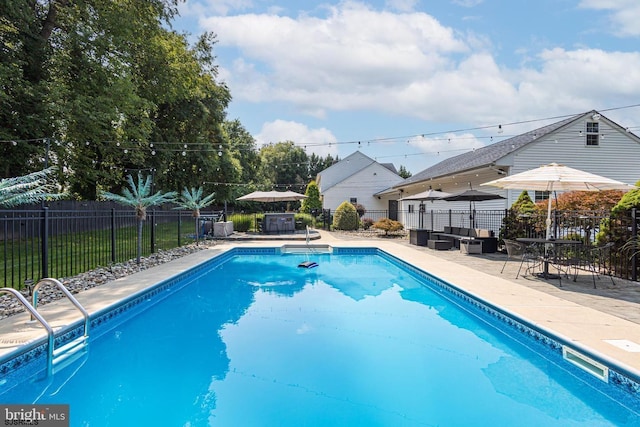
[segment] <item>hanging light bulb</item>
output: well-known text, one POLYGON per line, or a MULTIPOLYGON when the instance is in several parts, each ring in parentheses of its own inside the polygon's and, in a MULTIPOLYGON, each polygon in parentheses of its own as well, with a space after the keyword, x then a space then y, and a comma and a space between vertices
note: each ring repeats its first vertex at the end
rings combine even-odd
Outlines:
POLYGON ((498 132, 499 134, 503 133, 502 125, 500 125, 502 124, 498 125, 498 132))
POLYGON ((182 153, 181 153, 183 157, 186 156, 186 151, 182 151, 182 153))

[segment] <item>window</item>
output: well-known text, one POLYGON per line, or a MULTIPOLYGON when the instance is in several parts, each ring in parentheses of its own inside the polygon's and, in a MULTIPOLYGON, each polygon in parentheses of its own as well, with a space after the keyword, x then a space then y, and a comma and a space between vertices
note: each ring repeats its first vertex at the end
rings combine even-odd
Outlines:
POLYGON ((586 122, 586 146, 599 146, 599 122, 586 122))
POLYGON ((549 199, 550 192, 542 191, 535 191, 534 200, 535 203, 549 199))
POLYGON ((408 207, 408 213, 413 213, 415 212, 414 207, 414 205, 413 204, 409 204, 408 207))
POLYGON ((357 204, 357 198, 350 198, 350 203, 353 204, 357 204))

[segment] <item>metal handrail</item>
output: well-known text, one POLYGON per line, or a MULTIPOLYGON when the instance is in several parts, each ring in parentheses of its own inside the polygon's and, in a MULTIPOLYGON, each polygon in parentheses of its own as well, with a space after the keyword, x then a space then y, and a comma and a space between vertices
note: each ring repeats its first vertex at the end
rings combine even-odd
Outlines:
POLYGON ((46 321, 37 311, 27 300, 20 292, 12 288, 0 288, 0 295, 6 293, 12 294, 17 297, 17 298, 31 314, 32 318, 36 319, 45 329, 47 332, 48 338, 47 365, 48 369, 48 373, 50 373, 52 368, 52 364, 54 340, 54 332, 50 325, 46 321))
POLYGON ((84 336, 88 337, 89 332, 90 320, 88 312, 84 308, 67 289, 61 282, 56 279, 52 278, 44 278, 39 281, 32 289, 32 295, 33 307, 37 312, 37 304, 38 290, 42 284, 48 283, 56 285, 82 314, 84 318, 85 323, 84 330, 84 336))

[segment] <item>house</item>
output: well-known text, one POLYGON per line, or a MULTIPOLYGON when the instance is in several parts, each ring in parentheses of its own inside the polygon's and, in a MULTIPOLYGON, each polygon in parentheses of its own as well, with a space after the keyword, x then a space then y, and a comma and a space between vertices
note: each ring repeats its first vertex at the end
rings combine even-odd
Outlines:
MULTIPOLYGON (((425 191, 431 188, 450 193, 458 193, 471 188, 502 195, 505 199, 477 202, 476 210, 503 210, 509 208, 516 200, 523 190, 505 190, 479 185, 503 176, 512 175, 554 162, 634 185, 640 178, 640 138, 596 111, 592 110, 563 120, 442 161, 387 189, 384 193, 401 194, 405 197, 425 191)), ((438 200, 428 203, 428 210, 469 210, 469 202, 447 202, 438 200)), ((418 212, 414 205, 421 202, 411 201, 402 201, 400 207, 402 212, 418 212)), ((547 193, 530 191, 531 199, 539 201, 549 197, 547 193)), ((403 218, 405 224, 411 223, 410 218, 403 218)))
POLYGON ((390 203, 393 207, 393 212, 397 212, 397 201, 395 197, 373 196, 377 193, 393 185, 400 183, 403 179, 397 172, 393 164, 383 164, 379 163, 360 152, 356 151, 347 157, 319 173, 316 178, 324 209, 334 210, 345 201, 362 205, 367 210, 388 210, 390 203))

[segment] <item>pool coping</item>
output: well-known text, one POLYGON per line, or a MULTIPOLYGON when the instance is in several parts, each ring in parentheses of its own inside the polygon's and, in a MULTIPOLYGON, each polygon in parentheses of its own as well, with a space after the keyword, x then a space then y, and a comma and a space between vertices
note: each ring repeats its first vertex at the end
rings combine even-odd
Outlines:
MULTIPOLYGON (((616 377, 619 383, 636 397, 640 394, 638 383, 640 376, 640 361, 636 355, 611 344, 608 340, 627 340, 640 343, 640 325, 512 282, 428 254, 394 242, 364 241, 338 241, 329 243, 334 248, 372 248, 380 250, 403 263, 440 280, 466 297, 481 301, 499 315, 512 316, 532 331, 551 336, 563 343, 593 356, 598 360, 615 367, 615 372, 622 373, 624 377, 616 377)), ((257 249, 256 253, 264 253, 264 248, 281 248, 286 242, 253 242, 249 244, 221 244, 153 268, 136 273, 101 286, 80 293, 75 296, 91 315, 93 325, 101 323, 100 319, 107 319, 144 300, 150 291, 159 292, 194 267, 203 267, 237 247, 246 250, 257 249)), ((0 320, 0 337, 5 337, 6 331, 17 326, 21 333, 32 336, 24 344, 12 347, 10 338, 6 343, 0 342, 0 374, 4 375, 11 367, 9 362, 19 359, 19 366, 40 355, 35 349, 39 346, 43 348, 46 337, 43 330, 36 325, 26 322, 28 315, 22 314, 0 320), (33 349, 31 356, 19 356, 26 354, 33 349)), ((71 331, 77 330, 83 318, 68 301, 57 301, 41 307, 40 312, 55 329, 65 328, 71 331)), ((75 332, 69 332, 60 340, 70 338, 75 332)))

